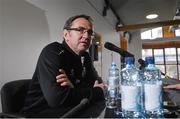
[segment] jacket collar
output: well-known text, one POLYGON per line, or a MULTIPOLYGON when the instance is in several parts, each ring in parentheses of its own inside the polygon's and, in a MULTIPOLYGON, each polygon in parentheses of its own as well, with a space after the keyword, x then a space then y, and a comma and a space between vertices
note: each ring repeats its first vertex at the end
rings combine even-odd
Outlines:
POLYGON ((84 53, 80 55, 77 55, 68 45, 65 41, 64 39, 62 43, 62 44, 65 49, 67 50, 75 56, 77 57, 81 57, 84 53))

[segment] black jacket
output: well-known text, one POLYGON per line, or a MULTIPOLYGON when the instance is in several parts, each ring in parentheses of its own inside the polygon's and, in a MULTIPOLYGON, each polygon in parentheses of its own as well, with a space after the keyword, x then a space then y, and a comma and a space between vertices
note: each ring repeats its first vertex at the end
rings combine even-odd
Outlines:
POLYGON ((103 91, 102 89, 97 87, 93 89, 94 82, 99 78, 90 58, 89 54, 86 52, 79 56, 72 51, 64 41, 62 44, 55 42, 46 46, 42 51, 38 60, 38 61, 35 72, 33 76, 25 102, 22 112, 27 113, 39 113, 44 110, 53 108, 73 106, 78 104, 83 98, 87 98, 91 101, 89 102, 92 103, 97 100, 104 99, 103 91), (61 85, 56 82, 56 77, 59 73, 59 69, 64 69, 68 77, 73 84, 75 88, 72 88, 68 86, 59 86, 61 85))

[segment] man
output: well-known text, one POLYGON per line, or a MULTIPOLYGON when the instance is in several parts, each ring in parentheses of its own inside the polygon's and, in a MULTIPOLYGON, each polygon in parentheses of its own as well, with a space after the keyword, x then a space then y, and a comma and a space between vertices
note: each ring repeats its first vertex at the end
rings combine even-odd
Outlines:
POLYGON ((179 93, 180 89, 180 81, 178 79, 174 79, 168 78, 170 79, 165 79, 167 83, 170 83, 163 86, 164 90, 164 94, 167 94, 165 98, 169 99, 171 101, 175 102, 179 108, 180 106, 180 91, 179 93))
POLYGON ((62 44, 55 42, 48 45, 43 49, 38 60, 35 72, 32 79, 22 112, 30 116, 34 115, 51 116, 59 117, 63 114, 59 112, 63 109, 70 107, 71 108, 80 103, 83 98, 88 98, 91 104, 98 100, 104 99, 103 91, 104 89, 104 83, 98 82, 99 78, 95 69, 93 66, 91 59, 89 55, 86 51, 89 48, 93 34, 93 27, 92 20, 89 16, 85 15, 79 15, 71 17, 67 20, 63 29, 63 36, 64 40, 62 44))

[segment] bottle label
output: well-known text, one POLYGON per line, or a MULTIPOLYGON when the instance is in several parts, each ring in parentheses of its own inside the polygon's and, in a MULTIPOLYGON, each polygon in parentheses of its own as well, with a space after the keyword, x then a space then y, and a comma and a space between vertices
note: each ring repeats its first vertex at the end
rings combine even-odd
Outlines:
POLYGON ((145 101, 145 110, 151 111, 154 110, 159 109, 161 105, 162 99, 161 93, 162 89, 162 86, 160 85, 148 84, 144 84, 145 101))
POLYGON ((122 105, 122 107, 123 110, 132 111, 138 111, 139 107, 141 102, 139 101, 141 101, 140 97, 141 99, 141 92, 140 94, 141 88, 138 86, 126 86, 122 85, 121 88, 122 105))
POLYGON ((109 97, 113 98, 117 98, 118 94, 118 89, 116 88, 117 89, 112 89, 108 90, 107 95, 109 97))

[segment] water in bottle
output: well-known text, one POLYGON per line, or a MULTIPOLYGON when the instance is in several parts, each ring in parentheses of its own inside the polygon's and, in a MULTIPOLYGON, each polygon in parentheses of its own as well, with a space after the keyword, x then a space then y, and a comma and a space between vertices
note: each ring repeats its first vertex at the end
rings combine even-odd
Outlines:
POLYGON ((132 57, 126 57, 125 60, 126 65, 125 68, 122 69, 121 74, 121 100, 122 112, 122 116, 126 118, 139 118, 143 117, 142 109, 143 105, 142 94, 143 89, 142 82, 142 78, 140 74, 140 71, 135 67, 134 62, 134 58, 132 57))
POLYGON ((106 107, 109 108, 117 108, 118 102, 117 103, 119 92, 119 70, 114 62, 113 61, 109 70, 108 78, 107 79, 107 90, 105 98, 106 98, 106 107))
POLYGON ((163 117, 163 113, 162 92, 162 83, 161 74, 160 70, 156 68, 154 62, 154 58, 152 57, 146 57, 145 60, 147 64, 147 65, 144 71, 144 99, 145 113, 147 118, 159 118, 163 117))

